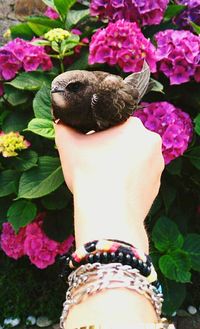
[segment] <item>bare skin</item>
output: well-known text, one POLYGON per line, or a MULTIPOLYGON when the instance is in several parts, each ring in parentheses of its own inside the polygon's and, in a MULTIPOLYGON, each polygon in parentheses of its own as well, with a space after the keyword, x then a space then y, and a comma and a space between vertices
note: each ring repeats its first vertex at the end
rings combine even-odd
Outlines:
MULTIPOLYGON (((158 135, 147 130, 137 118, 130 118, 125 123, 101 132, 88 135, 84 135, 59 123, 55 126, 56 142, 60 156, 65 180, 74 196, 75 218, 75 232, 76 246, 80 247, 84 243, 95 239, 110 238, 123 240, 133 244, 148 254, 148 238, 143 223, 146 216, 159 190, 162 171, 164 167, 164 163, 161 151, 161 139, 158 135)), ((88 298, 82 303, 72 308, 65 324, 65 328, 71 329, 90 324, 108 324, 112 326, 121 324, 123 328, 133 324, 157 322, 156 314, 150 302, 140 295, 124 289, 116 289, 111 291, 105 291, 88 298)))

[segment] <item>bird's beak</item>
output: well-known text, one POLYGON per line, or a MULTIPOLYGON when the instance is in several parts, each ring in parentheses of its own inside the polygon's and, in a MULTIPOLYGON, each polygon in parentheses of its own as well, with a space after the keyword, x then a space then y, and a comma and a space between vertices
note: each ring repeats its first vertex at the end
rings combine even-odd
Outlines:
POLYGON ((59 92, 63 93, 65 90, 64 88, 58 87, 56 86, 51 88, 51 93, 59 93, 59 92))

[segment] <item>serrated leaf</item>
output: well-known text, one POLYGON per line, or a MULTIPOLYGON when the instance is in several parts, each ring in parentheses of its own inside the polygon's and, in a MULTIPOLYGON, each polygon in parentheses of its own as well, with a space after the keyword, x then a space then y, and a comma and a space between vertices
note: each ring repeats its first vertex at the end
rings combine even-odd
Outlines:
POLYGON ((89 18, 89 9, 85 9, 81 10, 69 10, 67 16, 66 22, 67 26, 67 28, 71 28, 71 27, 76 25, 81 21, 87 18, 88 16, 89 18))
POLYGON ((14 166, 16 170, 21 171, 26 171, 32 168, 33 167, 37 166, 38 155, 35 151, 31 150, 25 150, 19 153, 21 154, 13 158, 12 161, 12 165, 14 166))
POLYGON ((30 113, 14 111, 9 114, 4 121, 2 126, 2 130, 6 133, 8 133, 12 131, 21 132, 27 126, 29 119, 30 113))
POLYGON ((61 16, 64 17, 66 16, 67 12, 76 2, 76 0, 69 0, 65 1, 61 0, 54 0, 54 5, 59 13, 60 13, 61 16))
POLYGON ((53 0, 42 0, 43 2, 44 3, 48 6, 52 8, 53 9, 55 9, 54 2, 53 0))
POLYGON ((34 36, 34 34, 32 30, 28 25, 27 23, 19 23, 21 24, 14 25, 10 27, 11 33, 12 38, 15 38, 20 37, 26 40, 31 40, 34 36))
POLYGON ((88 52, 86 51, 84 51, 79 59, 74 62, 73 64, 68 67, 67 66, 67 71, 73 70, 77 70, 77 69, 81 70, 85 70, 89 67, 88 58, 88 52))
POLYGON ((26 130, 28 130, 36 134, 49 139, 53 139, 55 138, 55 134, 52 120, 45 119, 39 118, 34 118, 29 122, 28 127, 26 130))
POLYGON ((165 12, 164 17, 164 21, 167 22, 177 15, 181 12, 186 8, 188 7, 184 5, 180 5, 172 4, 168 6, 165 12))
POLYGON ((166 214, 168 214, 169 210, 174 202, 176 198, 177 192, 176 188, 170 184, 163 180, 161 186, 161 193, 163 200, 165 206, 166 214))
POLYGON ((21 105, 22 104, 26 102, 30 96, 28 92, 20 90, 20 91, 17 89, 9 85, 5 85, 4 88, 5 90, 4 97, 8 103, 9 103, 13 106, 21 105))
POLYGON ((200 271, 200 235, 198 234, 192 233, 194 234, 188 234, 185 239, 183 246, 183 250, 184 250, 189 253, 190 258, 193 270, 200 271))
POLYGON ((29 223, 36 217, 37 212, 37 208, 35 204, 30 201, 26 200, 18 200, 13 203, 8 210, 7 214, 7 218, 8 220, 12 225, 15 231, 17 233, 21 226, 22 227, 26 226, 29 223))
POLYGON ((162 252, 166 252, 170 250, 175 250, 182 247, 184 241, 183 237, 180 233, 177 226, 173 221, 168 218, 164 216, 161 216, 156 223, 153 229, 152 234, 152 239, 157 249, 162 252))
POLYGON ((7 170, 0 172, 0 187, 1 185, 0 192, 0 197, 3 197, 17 192, 17 189, 19 177, 18 173, 14 170, 7 170))
POLYGON ((16 78, 9 82, 6 83, 18 89, 23 90, 28 90, 32 91, 39 90, 44 83, 48 84, 46 85, 50 84, 50 75, 46 74, 48 73, 37 71, 33 71, 35 72, 23 72, 16 77, 16 78))
POLYGON ((200 135, 200 112, 194 120, 195 124, 195 130, 198 135, 200 135))
POLYGON ((181 250, 177 250, 167 255, 162 256, 159 260, 159 266, 161 271, 165 276, 167 278, 171 280, 175 280, 177 282, 183 283, 190 282, 191 278, 191 274, 189 271, 191 268, 191 263, 189 258, 187 254, 181 250))
POLYGON ((30 21, 27 23, 28 25, 31 29, 37 36, 41 36, 43 35, 52 29, 51 27, 36 23, 30 22, 30 21))
POLYGON ((51 109, 50 87, 51 86, 43 85, 37 93, 33 101, 33 107, 34 113, 36 118, 40 118, 45 119, 52 120, 51 109))
POLYGON ((164 300, 162 309, 163 313, 167 316, 170 316, 176 311, 180 308, 185 299, 186 295, 186 285, 180 283, 176 283, 175 281, 168 280, 166 279, 162 281, 162 285, 164 297, 164 300))
POLYGON ((30 16, 32 17, 28 17, 28 22, 41 25, 41 26, 45 26, 51 28, 51 29, 56 28, 61 28, 63 27, 63 23, 61 21, 57 20, 50 19, 49 17, 45 16, 30 16))
POLYGON ((64 181, 62 170, 59 159, 53 157, 47 156, 43 156, 39 158, 37 167, 23 173, 20 179, 19 184, 18 199, 21 198, 32 199, 41 197, 51 193, 57 189, 64 181))

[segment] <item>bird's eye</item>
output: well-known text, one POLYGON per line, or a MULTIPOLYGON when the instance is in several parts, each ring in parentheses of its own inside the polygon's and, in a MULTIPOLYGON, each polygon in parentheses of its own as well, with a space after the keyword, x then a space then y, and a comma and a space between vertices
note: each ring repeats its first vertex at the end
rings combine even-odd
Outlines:
POLYGON ((71 92, 77 92, 81 90, 83 86, 83 85, 82 83, 77 81, 78 82, 72 82, 67 85, 66 89, 71 92))

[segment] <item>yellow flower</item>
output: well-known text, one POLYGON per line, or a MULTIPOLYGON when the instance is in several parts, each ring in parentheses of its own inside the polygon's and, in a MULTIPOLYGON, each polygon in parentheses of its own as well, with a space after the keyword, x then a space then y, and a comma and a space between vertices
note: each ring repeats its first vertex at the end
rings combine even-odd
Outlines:
POLYGON ((3 157, 11 157, 16 156, 19 154, 15 151, 26 149, 30 146, 30 143, 23 138, 25 137, 21 135, 17 132, 11 132, 6 134, 2 132, 0 135, 0 153, 2 153, 3 157))
POLYGON ((5 39, 9 39, 11 36, 11 31, 12 30, 8 29, 4 32, 3 36, 5 39))
POLYGON ((54 29, 53 29, 47 32, 44 36, 45 38, 51 42, 53 41, 58 42, 60 42, 68 38, 71 34, 70 32, 60 28, 56 28, 54 29))

